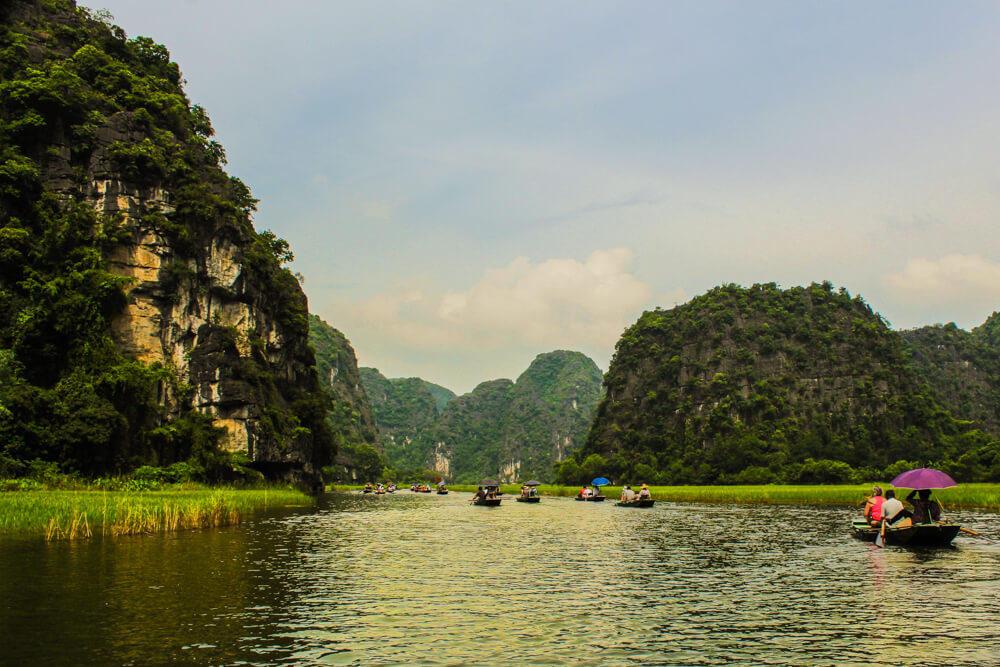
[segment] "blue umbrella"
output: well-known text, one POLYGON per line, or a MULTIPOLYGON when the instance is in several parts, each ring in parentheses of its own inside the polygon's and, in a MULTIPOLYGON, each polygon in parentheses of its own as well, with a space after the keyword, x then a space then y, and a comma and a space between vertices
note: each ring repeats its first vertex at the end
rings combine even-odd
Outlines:
POLYGON ((599 477, 592 480, 592 485, 597 486, 609 485, 610 481, 603 477, 599 477))

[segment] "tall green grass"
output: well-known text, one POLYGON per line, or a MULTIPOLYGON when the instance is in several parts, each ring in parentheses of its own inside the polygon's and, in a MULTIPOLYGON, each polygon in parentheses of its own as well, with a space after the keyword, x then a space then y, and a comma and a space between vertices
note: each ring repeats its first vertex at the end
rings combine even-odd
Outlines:
POLYGON ((84 491, 12 491, 0 493, 0 534, 27 534, 44 535, 48 540, 85 538, 97 535, 115 536, 172 531, 191 528, 238 524, 244 515, 258 509, 276 506, 309 504, 314 501, 302 492, 288 488, 243 489, 207 488, 140 492, 84 491))
MULTIPOLYGON (((872 484, 860 485, 764 485, 742 486, 649 486, 653 499, 668 501, 719 503, 827 504, 836 505, 861 505, 872 490, 872 484)), ((963 484, 958 487, 934 491, 934 495, 946 511, 949 507, 962 508, 980 508, 1000 510, 1000 484, 963 484)), ((581 486, 542 485, 538 491, 544 495, 565 496, 576 496, 581 486)), ((604 486, 601 491, 614 500, 620 497, 622 486, 604 486)), ((452 491, 474 493, 478 487, 474 485, 450 485, 452 491)), ((519 494, 521 485, 513 484, 500 487, 504 494, 519 494)), ((901 489, 896 491, 902 500, 909 493, 909 489, 901 489)), ((890 488, 887 484, 881 483, 884 489, 890 488)), ((633 485, 637 491, 640 485, 633 485)))

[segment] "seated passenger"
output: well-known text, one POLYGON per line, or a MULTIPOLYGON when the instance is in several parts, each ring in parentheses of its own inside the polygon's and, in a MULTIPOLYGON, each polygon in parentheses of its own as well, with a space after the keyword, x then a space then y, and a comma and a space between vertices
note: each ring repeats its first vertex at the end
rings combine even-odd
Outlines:
POLYGON ((890 489, 885 492, 885 500, 881 506, 883 520, 890 526, 898 526, 900 521, 904 519, 912 516, 912 513, 904 508, 902 502, 895 498, 895 493, 893 489, 890 489))
POLYGON ((919 524, 930 523, 940 520, 941 512, 940 506, 938 502, 930 498, 931 492, 928 488, 922 490, 913 490, 905 499, 913 505, 912 519, 913 517, 913 523, 919 524))
POLYGON ((643 484, 639 492, 638 497, 639 500, 651 499, 651 494, 648 488, 648 484, 643 484))
POLYGON ((866 500, 864 511, 864 519, 871 525, 876 525, 882 520, 882 507, 885 499, 882 495, 882 491, 881 487, 876 485, 873 489, 872 496, 866 500))

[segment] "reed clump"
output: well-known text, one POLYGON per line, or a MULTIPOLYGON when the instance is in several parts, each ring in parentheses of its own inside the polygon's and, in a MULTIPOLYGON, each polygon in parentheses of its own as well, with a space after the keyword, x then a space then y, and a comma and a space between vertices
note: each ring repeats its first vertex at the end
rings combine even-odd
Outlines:
POLYGON ((0 534, 42 534, 46 540, 85 539, 97 534, 113 536, 136 535, 239 524, 248 513, 270 506, 302 505, 314 502, 308 495, 290 488, 246 489, 217 489, 208 488, 148 492, 80 491, 12 491, 0 493, 0 534))

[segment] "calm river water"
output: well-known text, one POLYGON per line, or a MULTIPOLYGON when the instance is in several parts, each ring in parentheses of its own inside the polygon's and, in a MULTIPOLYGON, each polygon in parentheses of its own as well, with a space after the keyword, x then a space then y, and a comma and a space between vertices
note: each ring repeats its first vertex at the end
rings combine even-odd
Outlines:
POLYGON ((470 507, 467 494, 429 495, 402 491, 390 496, 331 493, 316 507, 267 513, 234 528, 153 536, 46 544, 39 540, 0 540, 0 665, 283 664, 324 665, 523 665, 882 664, 961 665, 1000 664, 1000 522, 998 514, 964 511, 952 514, 983 536, 960 535, 953 548, 932 550, 881 549, 848 537, 852 508, 658 503, 651 511, 546 497, 537 506, 505 500, 501 508, 470 507))

